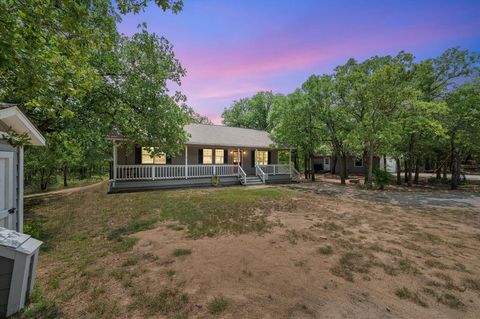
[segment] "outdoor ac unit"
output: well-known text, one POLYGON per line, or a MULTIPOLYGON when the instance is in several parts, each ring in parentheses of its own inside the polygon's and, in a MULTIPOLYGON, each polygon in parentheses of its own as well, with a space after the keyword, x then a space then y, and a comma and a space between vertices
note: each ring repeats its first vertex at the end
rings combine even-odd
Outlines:
POLYGON ((42 242, 33 238, 29 235, 21 233, 1 227, 0 228, 0 318, 7 317, 17 312, 24 307, 33 288, 38 258, 39 247, 41 246, 42 242))

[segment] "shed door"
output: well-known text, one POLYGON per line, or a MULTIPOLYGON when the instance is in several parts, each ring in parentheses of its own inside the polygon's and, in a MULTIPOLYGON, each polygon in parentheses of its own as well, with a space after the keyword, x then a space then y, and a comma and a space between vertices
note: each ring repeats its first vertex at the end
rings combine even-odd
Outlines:
POLYGON ((330 159, 329 157, 325 157, 324 160, 323 166, 323 170, 328 171, 330 170, 330 159))
POLYGON ((13 152, 6 152, 0 151, 0 226, 6 228, 13 229, 11 223, 12 218, 8 211, 14 207, 14 192, 13 185, 14 173, 13 156, 13 152))

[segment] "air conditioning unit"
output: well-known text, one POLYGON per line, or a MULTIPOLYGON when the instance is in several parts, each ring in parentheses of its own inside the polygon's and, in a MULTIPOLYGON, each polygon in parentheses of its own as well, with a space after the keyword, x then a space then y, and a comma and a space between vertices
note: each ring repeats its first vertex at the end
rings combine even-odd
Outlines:
POLYGON ((39 250, 42 242, 33 238, 29 235, 17 232, 6 228, 0 227, 0 318, 7 317, 17 312, 24 307, 33 289, 39 250))

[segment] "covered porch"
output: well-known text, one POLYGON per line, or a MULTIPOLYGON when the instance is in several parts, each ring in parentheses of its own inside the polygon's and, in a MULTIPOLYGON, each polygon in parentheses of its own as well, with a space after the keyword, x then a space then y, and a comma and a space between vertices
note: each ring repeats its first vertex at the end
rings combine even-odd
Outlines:
POLYGON ((275 149, 223 146, 215 145, 186 145, 182 153, 173 157, 157 157, 153 160, 148 159, 143 149, 139 146, 126 144, 125 141, 117 141, 113 140, 113 159, 110 180, 109 192, 119 192, 151 189, 227 185, 256 185, 270 183, 287 183, 298 180, 299 173, 295 169, 291 162, 291 150, 285 149, 281 150, 275 149), (279 164, 279 151, 289 152, 289 162, 285 164, 279 164))

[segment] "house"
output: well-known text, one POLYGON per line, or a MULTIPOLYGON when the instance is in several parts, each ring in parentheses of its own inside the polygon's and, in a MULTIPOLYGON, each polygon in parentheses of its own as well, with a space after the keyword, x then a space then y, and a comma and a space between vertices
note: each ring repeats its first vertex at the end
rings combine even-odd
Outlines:
POLYGON ((107 138, 113 142, 113 164, 109 192, 129 191, 162 188, 168 188, 217 185, 255 185, 269 183, 287 183, 298 180, 299 174, 291 164, 289 156, 289 164, 279 164, 279 151, 291 151, 289 147, 281 148, 275 147, 267 132, 258 130, 214 125, 190 124, 183 127, 189 137, 184 149, 180 154, 170 157, 163 154, 152 157, 149 146, 135 145, 120 135, 112 135, 107 138))
POLYGON ((18 134, 27 134, 30 140, 30 144, 45 146, 45 141, 44 137, 20 109, 16 105, 10 104, 0 103, 0 227, 14 230, 19 232, 23 232, 23 195, 24 167, 23 146, 12 146, 6 139, 10 131, 18 134))
MULTIPOLYGON (((335 168, 334 174, 340 174, 342 166, 342 162, 340 157, 337 158, 336 165, 334 160, 334 156, 330 155, 322 155, 318 154, 320 155, 315 155, 314 162, 315 172, 324 172, 331 171, 335 168)), ((354 175, 366 175, 367 173, 366 158, 362 156, 349 155, 347 158, 347 173, 354 175)), ((392 173, 396 172, 396 165, 395 161, 387 156, 387 171, 392 173)), ((374 156, 374 162, 373 160, 374 168, 379 167, 383 169, 384 162, 383 157, 374 156)))

